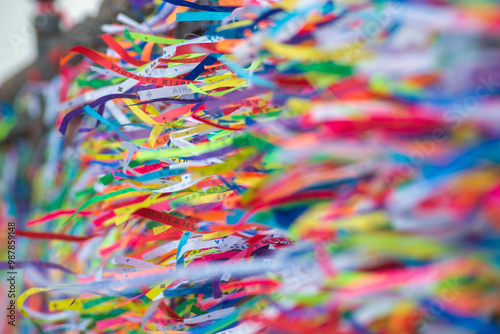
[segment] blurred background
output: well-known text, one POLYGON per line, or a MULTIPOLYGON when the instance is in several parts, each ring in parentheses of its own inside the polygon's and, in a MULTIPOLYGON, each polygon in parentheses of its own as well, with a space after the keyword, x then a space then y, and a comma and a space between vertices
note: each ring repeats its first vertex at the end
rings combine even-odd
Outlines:
MULTIPOLYGON (((0 54, 0 84, 4 84, 10 77, 35 61, 37 57, 37 46, 36 39, 35 20, 39 5, 39 1, 31 0, 6 1, 0 14, 0 47, 2 51, 0 54)), ((64 17, 65 22, 61 28, 68 28, 83 21, 87 16, 96 17, 103 0, 59 0, 54 4, 64 17), (69 25, 65 27, 64 24, 69 25)))

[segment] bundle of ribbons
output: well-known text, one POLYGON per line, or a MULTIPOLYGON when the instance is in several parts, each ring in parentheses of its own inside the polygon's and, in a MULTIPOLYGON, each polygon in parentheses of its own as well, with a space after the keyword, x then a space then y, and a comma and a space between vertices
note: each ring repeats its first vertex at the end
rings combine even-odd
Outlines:
POLYGON ((353 333, 500 333, 500 6, 488 1, 226 0, 199 2, 170 0, 162 1, 134 1, 132 5, 155 7, 141 23, 119 14, 117 24, 102 26, 105 50, 72 47, 61 61, 60 77, 42 88, 49 92, 54 129, 48 134, 45 164, 34 167, 30 217, 17 225, 16 237, 30 243, 15 265, 22 270, 24 286, 17 302, 27 332, 62 333, 353 333), (172 37, 178 26, 200 21, 203 29, 180 40, 172 37))

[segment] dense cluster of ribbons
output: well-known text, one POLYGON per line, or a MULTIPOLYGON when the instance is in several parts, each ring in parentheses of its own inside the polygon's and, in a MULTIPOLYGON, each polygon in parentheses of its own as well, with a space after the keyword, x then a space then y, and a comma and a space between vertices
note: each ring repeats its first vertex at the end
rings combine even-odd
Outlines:
POLYGON ((45 333, 313 333, 500 333, 500 99, 500 9, 496 3, 468 1, 309 1, 227 0, 194 3, 182 0, 160 1, 134 1, 135 6, 156 6, 154 12, 141 23, 120 14, 117 24, 102 27, 107 50, 97 51, 74 46, 62 60, 60 77, 43 87, 59 99, 48 103, 55 128, 47 138, 46 163, 33 171, 33 199, 29 219, 17 228, 18 239, 29 239, 32 245, 16 265, 24 270, 25 288, 16 303, 26 319, 45 333), (183 40, 170 37, 180 22, 204 21, 203 35, 187 34, 183 40), (75 65, 74 57, 79 54, 82 60, 75 65))

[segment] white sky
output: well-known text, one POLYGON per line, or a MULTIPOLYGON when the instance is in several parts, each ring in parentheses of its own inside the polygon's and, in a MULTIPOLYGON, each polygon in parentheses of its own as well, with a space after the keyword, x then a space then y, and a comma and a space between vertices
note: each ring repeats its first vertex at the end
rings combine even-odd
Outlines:
MULTIPOLYGON (((0 83, 3 83, 10 75, 14 74, 26 65, 34 61, 36 54, 36 39, 32 23, 35 6, 35 0, 10 0, 3 2, 0 14, 0 83)), ((79 22, 88 15, 95 15, 99 10, 102 0, 57 0, 65 14, 69 16, 74 22, 79 22)))

